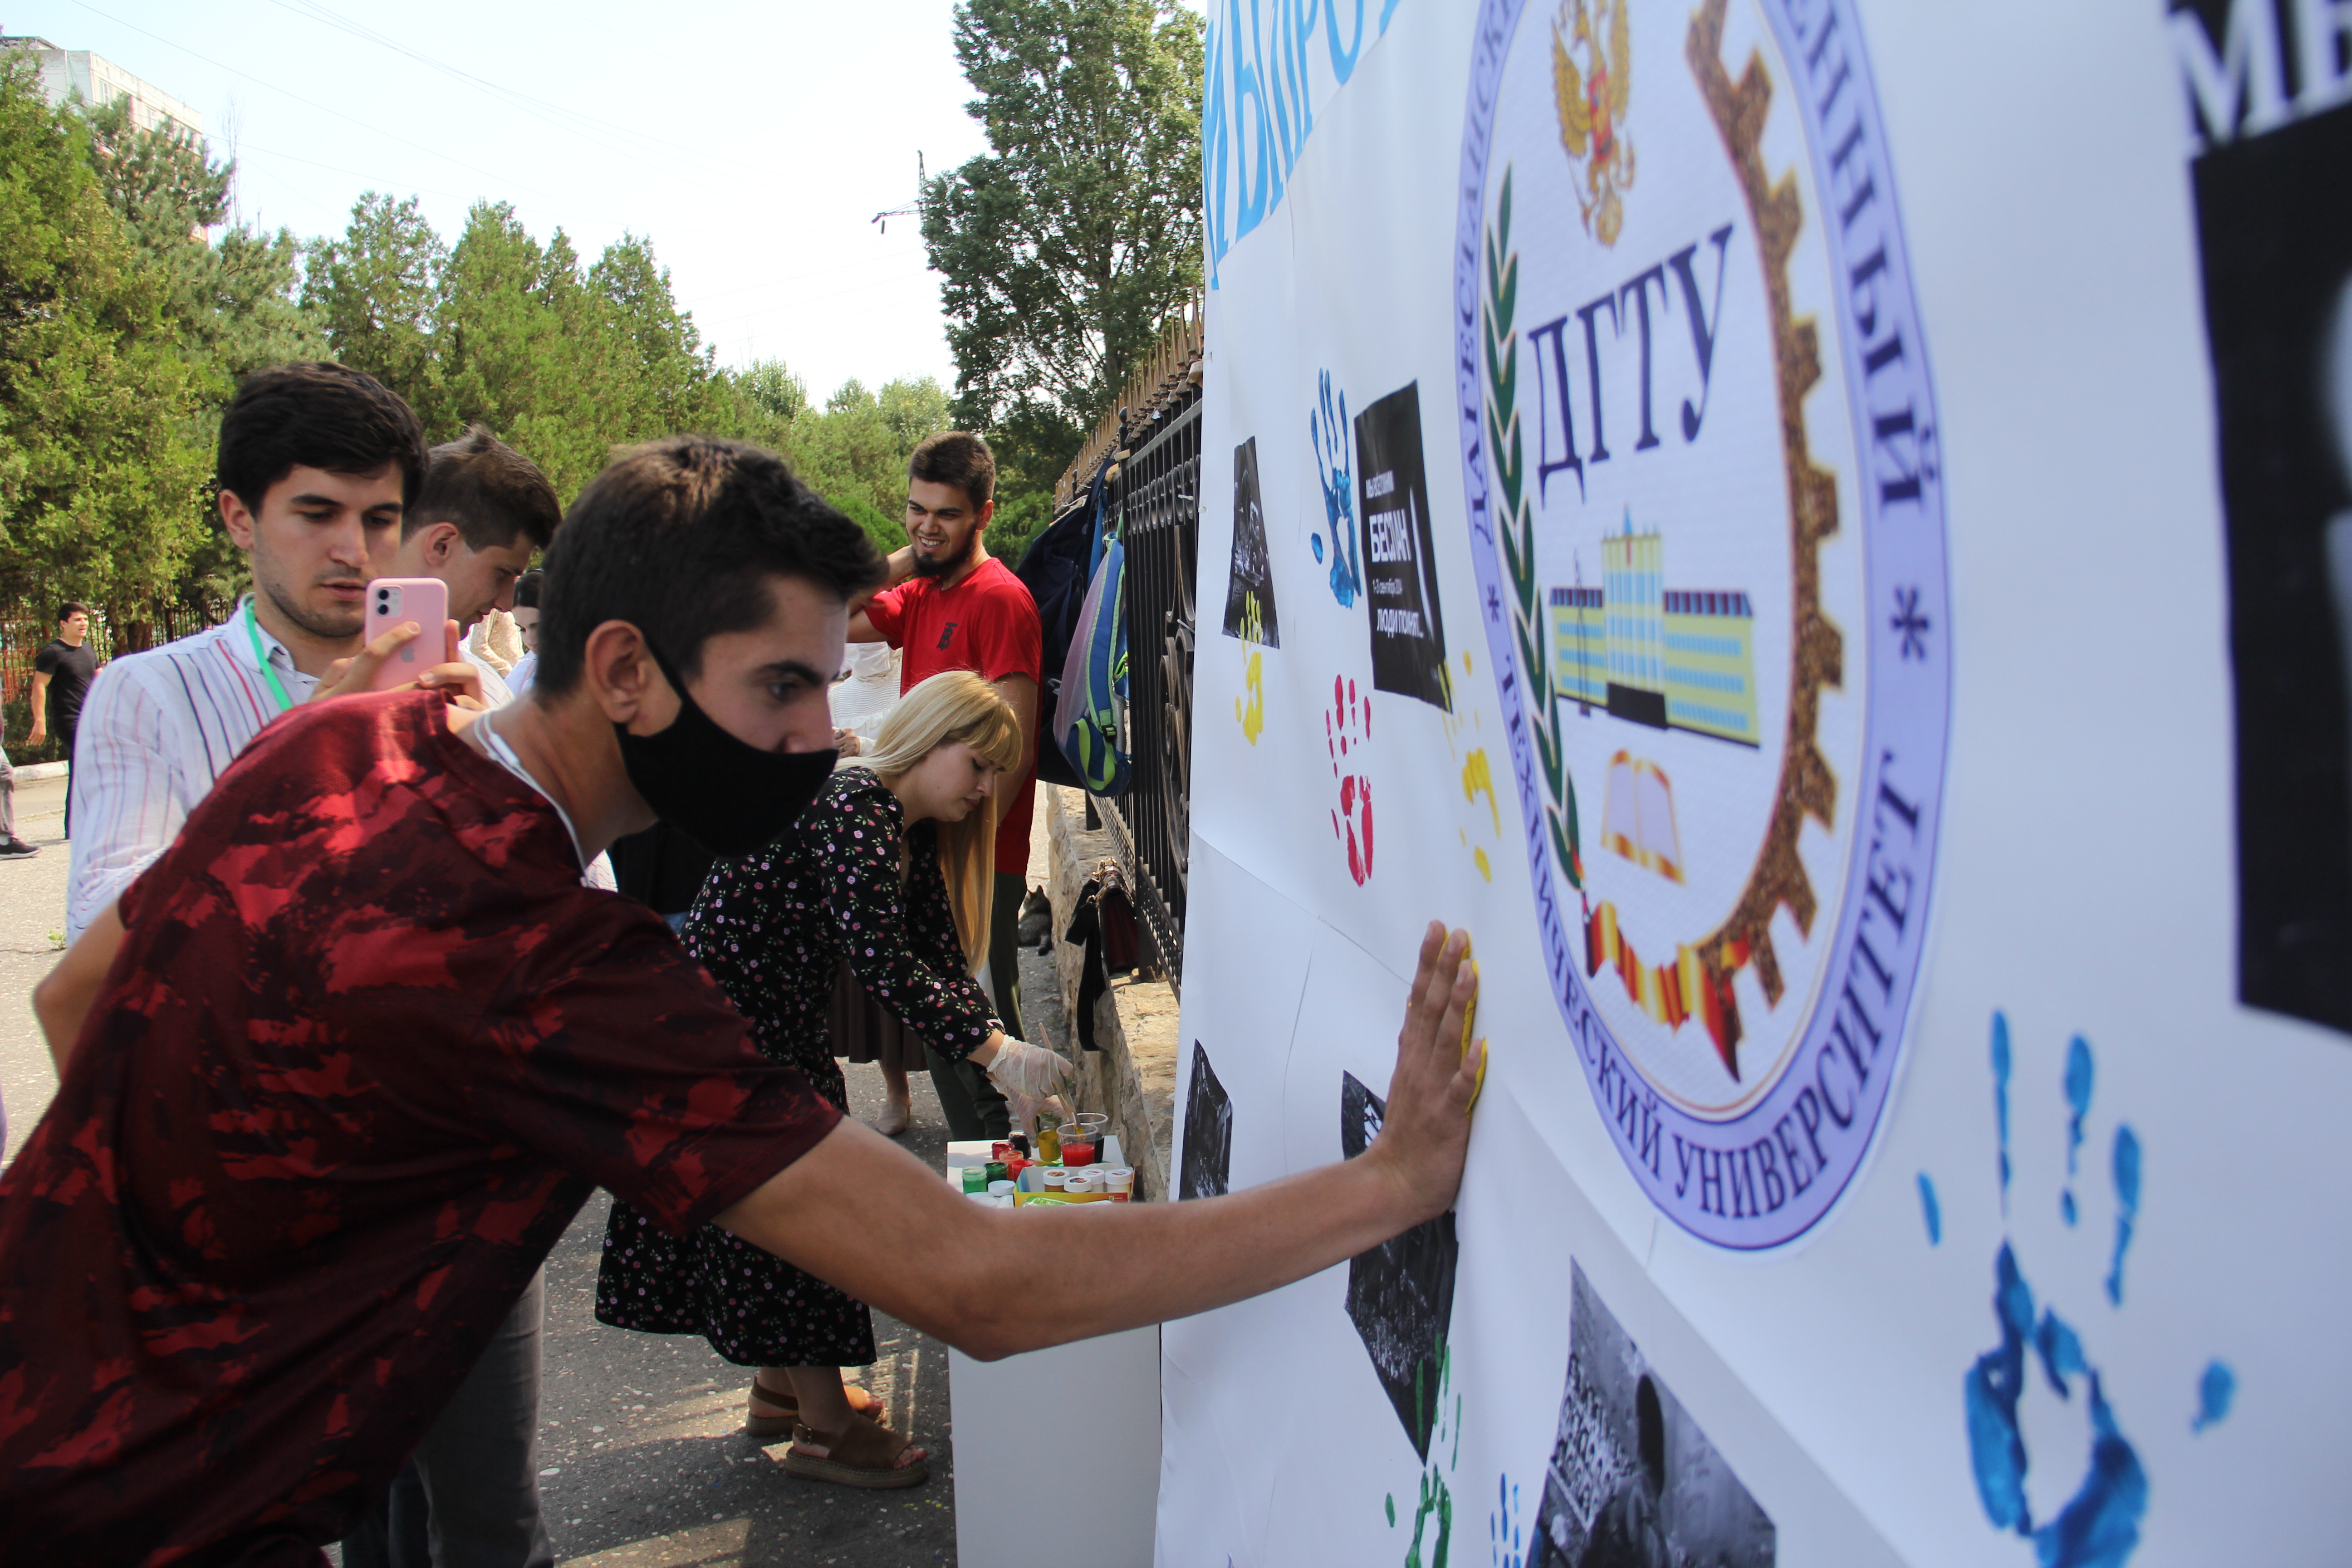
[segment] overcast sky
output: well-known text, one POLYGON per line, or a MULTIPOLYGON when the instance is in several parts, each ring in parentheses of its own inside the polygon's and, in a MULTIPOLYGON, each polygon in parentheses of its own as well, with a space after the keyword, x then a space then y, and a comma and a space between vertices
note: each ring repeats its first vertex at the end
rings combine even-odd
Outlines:
POLYGON ((951 0, 775 0, 767 4, 689 0, 625 6, 604 0, 413 0, 395 7, 351 0, 21 0, 0 5, 0 26, 100 55, 200 110, 214 155, 237 156, 239 216, 305 237, 342 232, 354 199, 367 189, 415 196, 450 243, 477 199, 507 200, 541 242, 560 225, 588 261, 625 230, 649 236, 677 294, 723 364, 781 356, 821 399, 852 375, 875 387, 894 377, 930 374, 953 388, 937 290, 912 216, 874 225, 874 214, 914 201, 919 152, 934 173, 985 150, 951 47, 951 0))

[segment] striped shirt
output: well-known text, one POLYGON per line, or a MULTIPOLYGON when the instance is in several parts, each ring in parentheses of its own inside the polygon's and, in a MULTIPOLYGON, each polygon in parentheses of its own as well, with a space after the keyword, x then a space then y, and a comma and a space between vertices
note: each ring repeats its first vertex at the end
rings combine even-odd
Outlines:
MULTIPOLYGON (((69 787, 74 821, 67 910, 67 940, 76 939, 172 844, 191 810, 245 747, 278 711, 276 699, 257 664, 242 606, 226 623, 160 647, 111 660, 90 685, 81 711, 69 787)), ((299 706, 315 691, 317 679, 298 670, 286 647, 256 623, 260 647, 292 702, 299 706)))
MULTIPOLYGON (((84 700, 69 785, 76 831, 71 842, 66 935, 73 942, 173 843, 188 815, 234 759, 278 713, 275 696, 259 672, 241 607, 225 624, 144 652, 116 658, 100 670, 84 700)), ((284 645, 255 623, 263 652, 296 707, 310 699, 318 679, 297 670, 284 645)), ((498 708, 510 700, 507 686, 493 668, 466 652, 480 676, 486 707, 498 708)), ((614 891, 617 884, 608 858, 601 853, 587 866, 583 879, 591 888, 614 891)))

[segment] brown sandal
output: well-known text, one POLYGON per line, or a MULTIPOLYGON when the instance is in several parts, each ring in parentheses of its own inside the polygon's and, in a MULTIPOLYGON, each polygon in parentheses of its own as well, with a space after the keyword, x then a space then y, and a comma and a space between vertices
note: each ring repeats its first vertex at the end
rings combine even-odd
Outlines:
MULTIPOLYGON (((761 1441, 772 1441, 792 1436, 799 1419, 797 1397, 793 1391, 774 1389, 755 1374, 751 1398, 777 1409, 782 1414, 763 1415, 747 1401, 747 1415, 744 1428, 747 1435, 761 1441)), ((845 1384, 845 1393, 849 1397, 853 1415, 876 1426, 887 1428, 889 1416, 881 1401, 859 1384, 845 1384), (861 1395, 865 1402, 862 1406, 857 1403, 861 1395)))
POLYGON ((793 1441, 782 1464, 791 1474, 865 1489, 892 1489, 917 1486, 928 1479, 928 1456, 898 1468, 893 1462, 913 1444, 911 1438, 863 1421, 854 1421, 846 1431, 838 1435, 817 1433, 803 1424, 795 1424, 793 1441), (828 1453, 822 1457, 803 1452, 803 1445, 823 1446, 828 1453))

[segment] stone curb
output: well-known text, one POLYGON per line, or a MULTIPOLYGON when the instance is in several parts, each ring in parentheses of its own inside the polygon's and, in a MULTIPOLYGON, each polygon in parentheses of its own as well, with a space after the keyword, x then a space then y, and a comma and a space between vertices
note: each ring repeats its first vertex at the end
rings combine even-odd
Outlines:
POLYGON ((17 783, 34 783, 51 778, 68 776, 70 763, 58 762, 37 764, 20 765, 14 768, 14 776, 17 783))

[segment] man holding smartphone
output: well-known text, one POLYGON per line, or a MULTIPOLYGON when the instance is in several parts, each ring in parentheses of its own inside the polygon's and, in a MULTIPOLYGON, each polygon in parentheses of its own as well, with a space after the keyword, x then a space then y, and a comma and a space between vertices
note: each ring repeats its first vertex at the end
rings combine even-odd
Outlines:
MULTIPOLYGON (((840 664, 848 603, 881 569, 860 528, 808 493, 772 454, 691 436, 625 453, 582 494, 550 554, 538 681, 529 700, 478 712, 417 692, 358 697, 313 707, 269 731, 191 816, 178 843, 99 918, 35 994, 61 1074, 58 1097, 0 1185, 0 1497, 12 1552, 40 1562, 209 1561, 307 1565, 381 1491, 596 1185, 680 1232, 712 1221, 925 1331, 987 1358, 1208 1310, 1333 1266, 1446 1210, 1459 1184, 1484 1048, 1468 1041, 1475 982, 1462 933, 1423 938, 1380 1137, 1357 1159, 1223 1197, 1076 1216, 983 1212, 758 1050, 750 1026, 651 910, 581 888, 581 866, 615 837, 666 819, 721 854, 754 851, 794 819, 832 773, 829 681, 840 664)), ((990 1070, 1024 1080, 1051 1053, 1005 1041, 990 1070)), ((821 1439, 870 1451, 895 1440, 877 1426, 821 1439)))
MULTIPOLYGON (((405 402, 370 377, 334 363, 297 363, 248 375, 223 418, 217 461, 219 517, 232 542, 249 557, 255 589, 223 625, 110 663, 92 681, 79 717, 68 804, 83 827, 72 841, 65 929, 76 937, 171 845, 188 815, 255 735, 280 713, 316 696, 366 686, 378 660, 352 666, 360 654, 365 584, 391 568, 404 507, 424 483, 427 461, 420 426, 405 402)), ((428 669, 417 684, 446 688, 471 679, 470 666, 428 669)), ((446 628, 420 628, 437 642, 446 628)))

